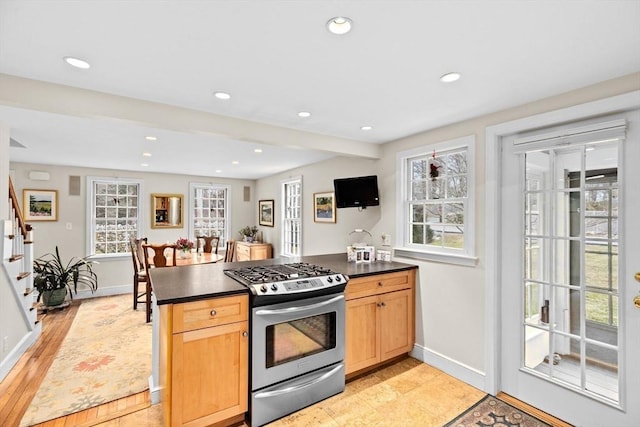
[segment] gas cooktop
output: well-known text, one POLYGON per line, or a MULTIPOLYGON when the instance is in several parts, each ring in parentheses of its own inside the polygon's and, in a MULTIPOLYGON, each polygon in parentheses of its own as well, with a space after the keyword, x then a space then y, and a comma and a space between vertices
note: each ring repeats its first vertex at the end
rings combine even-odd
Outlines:
POLYGON ((336 287, 335 292, 341 292, 348 281, 347 277, 322 266, 306 263, 281 264, 252 266, 224 270, 225 274, 249 288, 254 296, 287 295, 325 290, 336 287))

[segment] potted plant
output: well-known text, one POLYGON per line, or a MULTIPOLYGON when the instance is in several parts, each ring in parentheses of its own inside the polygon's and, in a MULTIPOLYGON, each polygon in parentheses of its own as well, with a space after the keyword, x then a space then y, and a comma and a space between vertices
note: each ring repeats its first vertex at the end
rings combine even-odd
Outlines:
POLYGON ((240 235, 243 236, 243 240, 246 242, 253 242, 258 231, 258 230, 257 226, 245 226, 239 230, 240 235))
POLYGON ((177 249, 180 251, 180 257, 183 258, 187 258, 189 254, 194 247, 194 243, 186 238, 185 238, 180 237, 176 242, 177 249))
POLYGON ((73 298, 73 293, 77 294, 78 285, 82 285, 88 288, 92 293, 97 290, 98 284, 97 276, 92 269, 92 264, 97 263, 87 257, 79 258, 73 257, 66 265, 62 260, 59 253, 59 249, 56 245, 55 254, 49 253, 35 260, 33 269, 35 274, 34 279, 34 287, 39 291, 38 302, 42 296, 44 305, 49 307, 61 305, 64 301, 68 292, 72 300, 73 298))

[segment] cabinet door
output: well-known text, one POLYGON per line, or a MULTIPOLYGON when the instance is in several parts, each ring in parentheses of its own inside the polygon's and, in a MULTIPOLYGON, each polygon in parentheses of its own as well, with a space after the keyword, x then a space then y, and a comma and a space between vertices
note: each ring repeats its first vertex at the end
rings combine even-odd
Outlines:
POLYGON ((172 406, 172 425, 179 426, 189 423, 194 426, 205 426, 243 413, 247 410, 248 388, 248 321, 191 331, 173 335, 172 406))
POLYGON ((345 320, 346 330, 345 343, 346 341, 345 356, 345 373, 348 374, 370 366, 380 361, 380 356, 379 351, 380 345, 379 310, 378 308, 379 300, 377 296, 373 296, 346 301, 346 316, 345 320))
POLYGON ((412 350, 414 342, 414 314, 413 299, 411 290, 404 290, 380 295, 380 326, 381 330, 380 345, 380 357, 382 361, 404 354, 412 350))

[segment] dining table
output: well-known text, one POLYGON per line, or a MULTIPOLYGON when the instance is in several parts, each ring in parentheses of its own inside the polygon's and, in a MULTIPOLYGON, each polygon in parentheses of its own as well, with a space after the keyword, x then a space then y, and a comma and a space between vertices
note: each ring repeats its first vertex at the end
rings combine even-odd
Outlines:
MULTIPOLYGON (((195 252, 187 255, 183 258, 178 255, 176 257, 176 262, 175 266, 184 266, 201 264, 214 263, 224 259, 224 256, 218 254, 206 252, 202 253, 195 253, 195 252)), ((172 257, 167 257, 167 267, 174 266, 172 257)), ((153 265, 153 257, 149 257, 149 265, 153 265)))

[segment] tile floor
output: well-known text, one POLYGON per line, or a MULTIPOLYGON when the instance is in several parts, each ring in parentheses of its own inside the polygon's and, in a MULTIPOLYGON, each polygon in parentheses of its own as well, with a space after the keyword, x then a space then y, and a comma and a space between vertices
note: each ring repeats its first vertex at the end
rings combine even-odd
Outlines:
MULTIPOLYGON (((413 358, 407 358, 395 364, 371 373, 348 383, 344 392, 269 424, 268 427, 282 427, 323 426, 329 427, 346 426, 381 427, 385 426, 402 427, 440 427, 449 421, 482 398, 485 393, 438 370, 413 358)), ((161 425, 161 409, 158 404, 147 409, 98 425, 102 427, 155 427, 161 425)))

